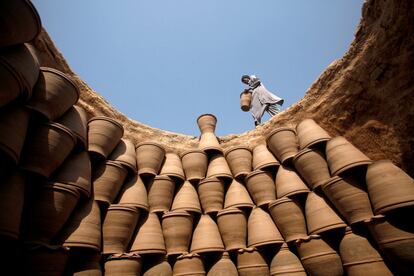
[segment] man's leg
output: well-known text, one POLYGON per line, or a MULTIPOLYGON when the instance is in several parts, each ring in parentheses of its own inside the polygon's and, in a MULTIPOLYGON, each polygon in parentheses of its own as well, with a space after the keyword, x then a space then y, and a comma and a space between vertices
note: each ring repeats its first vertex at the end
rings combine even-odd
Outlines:
POLYGON ((273 117, 274 116, 280 112, 279 105, 277 104, 271 104, 273 105, 268 105, 266 109, 266 110, 270 115, 271 116, 273 117))

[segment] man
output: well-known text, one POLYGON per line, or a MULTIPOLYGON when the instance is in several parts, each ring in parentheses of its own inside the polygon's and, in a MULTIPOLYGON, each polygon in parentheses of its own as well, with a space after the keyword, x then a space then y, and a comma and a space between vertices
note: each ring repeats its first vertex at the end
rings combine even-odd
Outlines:
POLYGON ((250 110, 254 119, 255 126, 261 124, 261 119, 265 111, 271 116, 275 116, 280 110, 280 106, 283 105, 284 99, 278 97, 267 90, 261 82, 259 78, 254 75, 242 75, 241 81, 248 86, 245 90, 252 93, 251 101, 250 110))

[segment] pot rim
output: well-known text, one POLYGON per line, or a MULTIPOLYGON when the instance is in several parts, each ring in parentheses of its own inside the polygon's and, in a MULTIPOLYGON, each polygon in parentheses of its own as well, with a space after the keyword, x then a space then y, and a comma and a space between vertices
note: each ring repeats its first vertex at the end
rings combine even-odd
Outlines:
POLYGON ((199 116, 198 117, 196 120, 198 124, 199 119, 205 116, 209 116, 214 118, 215 119, 215 123, 217 123, 217 117, 213 114, 209 113, 206 113, 202 114, 199 116))
POLYGON ((252 149, 251 151, 250 147, 242 145, 237 145, 239 146, 233 146, 228 148, 224 150, 224 156, 227 157, 227 155, 231 152, 235 150, 242 149, 248 150, 252 155, 252 149))
POLYGON ((106 160, 105 165, 105 166, 109 165, 107 166, 113 166, 119 168, 120 168, 125 171, 128 172, 126 168, 119 163, 115 161, 110 160, 106 160))
POLYGON ((328 188, 328 186, 330 186, 344 179, 339 176, 334 176, 332 177, 328 180, 320 185, 323 191, 324 190, 328 188))
POLYGON ((218 177, 220 177, 221 175, 220 173, 219 175, 217 178, 216 176, 206 177, 201 180, 200 181, 197 185, 198 186, 199 186, 206 183, 213 182, 218 182, 222 183, 222 182, 218 177))
POLYGON ((275 133, 283 131, 290 131, 294 133, 296 136, 296 132, 294 128, 285 126, 286 127, 280 127, 275 129, 266 135, 266 144, 267 142, 275 133))
POLYGON ((164 219, 168 217, 176 216, 193 217, 192 214, 185 210, 183 210, 177 209, 179 210, 169 211, 165 212, 162 217, 162 219, 164 219))
POLYGON ((102 120, 107 121, 113 123, 117 126, 122 130, 122 137, 124 133, 124 129, 122 124, 115 119, 107 116, 101 115, 97 116, 95 116, 89 119, 87 123, 89 125, 93 121, 98 120, 102 120))
POLYGON ((252 92, 248 91, 242 91, 240 94, 240 99, 242 95, 243 94, 252 94, 252 92))
POLYGON ((154 181, 157 180, 165 180, 174 181, 171 177, 165 174, 161 175, 157 175, 154 177, 154 181))
POLYGON ((42 23, 41 18, 37 10, 31 1, 25 0, 24 3, 28 5, 31 10, 32 10, 33 14, 32 14, 35 18, 36 23, 38 31, 37 29, 37 31, 33 38, 28 41, 30 41, 36 38, 40 33, 42 29, 42 23))
MULTIPOLYGON (((255 175, 260 174, 271 174, 270 172, 261 170, 255 170, 249 173, 245 176, 245 181, 247 182, 249 178, 255 175)), ((272 180, 274 183, 273 179, 272 180)))
POLYGON ((293 202, 295 201, 287 197, 281 197, 283 198, 279 198, 270 202, 269 201, 268 207, 269 209, 277 205, 288 202, 293 202))
POLYGON ((235 207, 229 207, 224 209, 223 209, 218 212, 217 215, 217 219, 220 216, 228 214, 240 214, 240 213, 244 215, 246 214, 241 210, 235 207))
POLYGON ((203 150, 199 149, 195 149, 197 148, 194 149, 186 150, 181 153, 180 156, 181 160, 185 155, 192 153, 200 153, 206 156, 207 158, 207 155, 203 150))
POLYGON ((317 154, 321 154, 321 152, 317 150, 308 148, 304 148, 304 149, 299 150, 293 158, 292 160, 294 163, 301 157, 305 154, 311 152, 315 152, 317 154))
POLYGON ((164 153, 165 156, 166 151, 164 147, 159 143, 151 141, 143 141, 145 142, 141 142, 137 144, 135 148, 136 150, 140 147, 146 145, 150 145, 155 146, 161 149, 164 153))
POLYGON ((41 72, 45 72, 52 73, 61 77, 71 85, 74 87, 77 94, 77 98, 75 102, 75 103, 78 102, 80 95, 80 91, 75 82, 66 74, 54 68, 48 67, 39 67, 39 69, 41 72))
POLYGON ((108 208, 107 210, 109 211, 112 210, 121 210, 130 211, 135 213, 139 213, 139 211, 137 207, 131 205, 119 204, 111 204, 108 208))
POLYGON ((49 122, 51 123, 46 123, 43 125, 63 131, 68 134, 69 134, 73 141, 76 146, 77 139, 74 133, 74 132, 65 126, 61 124, 53 122, 49 122))

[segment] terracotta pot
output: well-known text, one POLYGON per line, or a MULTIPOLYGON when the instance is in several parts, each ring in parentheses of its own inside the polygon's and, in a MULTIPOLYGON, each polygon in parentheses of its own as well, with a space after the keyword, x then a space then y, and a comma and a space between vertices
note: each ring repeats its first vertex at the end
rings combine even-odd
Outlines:
POLYGON ((102 230, 101 221, 101 213, 97 203, 92 196, 85 202, 81 202, 73 212, 71 216, 67 221, 60 234, 58 239, 65 246, 72 247, 89 248, 99 252, 101 251, 101 234, 102 230))
POLYGON ((108 205, 112 203, 115 199, 121 188, 127 175, 127 170, 121 165, 115 162, 111 161, 106 161, 105 163, 101 163, 100 165, 94 173, 94 178, 93 185, 95 197, 95 200, 103 202, 108 205))
POLYGON ((303 266, 301 262, 296 255, 291 252, 285 243, 276 254, 273 258, 270 265, 270 276, 276 276, 280 275, 285 276, 305 276, 307 275, 303 266))
POLYGON ((201 114, 197 119, 197 123, 199 127, 201 133, 205 133, 210 132, 214 134, 217 121, 217 118, 212 114, 201 114))
POLYGON ((160 145, 156 143, 148 142, 144 142, 139 144, 136 148, 136 154, 138 170, 138 175, 145 175, 154 176, 158 174, 160 170, 165 157, 165 149, 160 145))
POLYGON ((277 172, 276 177, 276 190, 277 198, 288 197, 293 197, 302 194, 307 194, 309 191, 309 189, 296 172, 292 169, 288 167, 280 166, 277 172))
POLYGON ((388 212, 403 207, 414 205, 414 180, 406 173, 395 165, 389 160, 381 160, 369 165, 366 176, 366 181, 369 195, 374 211, 376 214, 388 212))
POLYGON ((344 268, 347 274, 351 276, 356 275, 394 275, 389 270, 383 261, 379 253, 372 247, 367 239, 363 237, 352 232, 349 226, 340 244, 339 249, 344 268))
POLYGON ((63 114, 63 116, 59 118, 58 123, 62 124, 71 130, 77 138, 77 142, 80 148, 83 150, 87 149, 88 145, 87 140, 87 134, 88 116, 86 112, 82 107, 78 106, 72 106, 67 112, 63 114))
POLYGON ((308 274, 309 275, 333 276, 334 275, 341 276, 344 274, 341 260, 340 256, 323 240, 317 235, 314 235, 304 239, 296 241, 296 247, 300 257, 303 266, 308 274))
POLYGON ((55 69, 46 67, 41 67, 39 77, 34 87, 32 96, 26 105, 27 106, 45 116, 48 120, 53 121, 59 118, 77 102, 79 98, 80 92, 76 84, 72 81, 70 77, 63 73, 55 69))
POLYGON ((339 212, 346 220, 350 224, 357 223, 371 218, 373 215, 369 198, 367 193, 364 191, 356 180, 349 177, 345 178, 341 178, 337 176, 335 176, 328 182, 323 185, 322 186, 323 191, 330 201, 336 208, 339 212))
POLYGON ((282 127, 274 130, 268 135, 266 139, 267 145, 271 152, 276 156, 279 161, 283 164, 289 163, 291 161, 298 151, 297 139, 294 129, 286 127, 282 127))
POLYGON ((286 197, 274 201, 269 204, 269 211, 277 227, 282 234, 287 243, 298 239, 307 237, 307 232, 305 218, 302 210, 299 203, 286 197))
POLYGON ((238 146, 230 148, 229 149, 225 151, 225 157, 230 167, 232 173, 235 178, 239 178, 244 179, 245 176, 252 171, 252 154, 251 150, 247 147, 243 146, 238 146))
POLYGON ((206 175, 208 163, 208 158, 206 154, 202 151, 198 150, 188 150, 190 151, 185 151, 181 156, 182 163, 185 174, 188 181, 198 181, 204 178, 206 175))
POLYGON ((137 170, 136 153, 134 144, 129 140, 125 139, 121 139, 120 141, 108 158, 110 160, 116 161, 126 167, 132 174, 136 174, 137 170))
POLYGON ((245 248, 246 247, 247 231, 247 221, 246 214, 242 211, 236 208, 229 208, 218 212, 217 217, 217 222, 222 239, 225 245, 227 251, 245 248))
POLYGON ((145 211, 149 211, 149 201, 147 197, 147 191, 143 182, 140 176, 136 175, 128 180, 123 186, 120 193, 119 200, 118 204, 124 205, 133 206, 141 209, 145 211))
POLYGON ((252 94, 253 93, 244 91, 240 94, 240 106, 242 111, 246 112, 250 110, 250 107, 252 94))
POLYGON ((318 145, 318 144, 323 143, 327 141, 331 138, 329 134, 312 119, 304 119, 296 126, 296 130, 298 138, 299 145, 301 149, 307 148, 318 145))
POLYGON ((171 211, 164 214, 162 218, 162 229, 167 251, 167 255, 171 255, 182 254, 188 252, 192 234, 193 224, 193 216, 189 213, 185 211, 171 211))
POLYGON ((108 254, 123 253, 127 251, 129 243, 134 233, 135 227, 138 221, 140 213, 139 209, 135 207, 131 206, 125 206, 118 204, 114 204, 109 207, 103 223, 103 254, 108 254))
POLYGON ((1 33, 3 34, 0 39, 0 47, 5 47, 31 41, 41 32, 41 21, 39 15, 31 1, 25 0, 19 0, 15 1, 3 1, 0 5, 0 16, 2 19, 1 33), (19 13, 19 17, 12 16, 19 13))
POLYGON ((173 275, 176 276, 204 276, 206 275, 203 262, 200 256, 197 254, 191 253, 193 254, 185 254, 178 257, 173 267, 173 275))
POLYGON ((247 175, 245 180, 247 188, 254 201, 257 206, 267 206, 268 203, 276 199, 275 183, 270 172, 260 171, 262 170, 258 170, 252 172, 247 175))
POLYGON ((330 230, 347 227, 346 225, 342 220, 336 213, 327 203, 324 198, 321 197, 314 192, 310 192, 308 195, 305 206, 305 211, 308 233, 311 234, 319 234, 330 230))
POLYGON ((36 128, 34 132, 29 135, 26 141, 21 162, 22 168, 28 171, 36 173, 46 178, 50 176, 64 161, 67 158, 74 147, 76 142, 75 138, 69 129, 57 123, 50 123, 48 124, 43 124, 36 128))
POLYGON ((166 254, 166 251, 164 239, 160 222, 156 214, 154 213, 149 213, 148 216, 143 219, 138 227, 135 238, 130 249, 131 252, 135 252, 141 254, 158 253, 162 254, 166 254))
POLYGON ((227 190, 226 195, 225 193, 224 209, 230 208, 231 207, 235 207, 240 208, 245 207, 252 208, 254 205, 252 200, 248 192, 244 186, 238 181, 234 179, 227 190))
POLYGON ((197 224, 194 231, 192 239, 191 248, 191 252, 194 253, 217 252, 220 252, 224 251, 224 246, 220 234, 218 227, 211 217, 208 215, 201 215, 200 219, 197 224))
POLYGON ((189 181, 185 181, 179 188, 176 194, 172 204, 171 209, 173 211, 178 210, 182 210, 192 212, 201 213, 201 209, 199 200, 196 189, 193 187, 189 181))
POLYGON ((256 247, 264 245, 273 244, 283 244, 284 240, 269 214, 258 207, 254 207, 248 219, 248 240, 247 245, 250 247, 256 247))
POLYGON ((185 180, 185 176, 181 160, 179 156, 175 153, 166 153, 164 163, 161 169, 160 175, 164 175, 169 176, 169 177, 178 179, 179 181, 183 181, 185 180))
POLYGON ((69 260, 64 275, 83 276, 102 276, 103 272, 100 263, 101 255, 99 252, 95 252, 90 250, 74 250, 71 248, 69 255, 69 260))
POLYGON ((82 196, 89 197, 91 194, 92 185, 91 182, 91 165, 89 155, 85 150, 80 152, 72 152, 72 153, 55 172, 50 178, 52 182, 67 183, 72 185, 80 192, 82 196))
POLYGON ((333 176, 340 174, 352 168, 373 163, 369 158, 342 136, 338 136, 328 141, 326 148, 326 154, 327 160, 332 177, 333 176))
POLYGON ((175 182, 169 176, 163 175, 159 175, 154 178, 154 180, 149 183, 148 188, 148 200, 151 213, 152 212, 164 212, 169 211, 173 200, 175 188, 175 182))
POLYGON ((173 272, 170 263, 169 265, 168 260, 166 257, 163 259, 158 261, 153 264, 150 264, 150 267, 141 275, 144 276, 172 276, 173 274, 173 272))
POLYGON ((106 276, 118 276, 120 275, 125 276, 133 276, 140 275, 142 267, 142 262, 141 258, 138 254, 132 253, 124 253, 120 254, 115 254, 109 257, 105 263, 104 267, 106 276))
POLYGON ((222 153, 222 149, 216 136, 213 132, 208 132, 201 134, 201 135, 199 139, 199 144, 198 148, 208 154, 217 154, 222 153))
POLYGON ((253 170, 266 169, 270 169, 279 167, 279 163, 272 153, 270 152, 265 144, 260 144, 253 148, 252 161, 253 170))
POLYGON ((74 209, 79 199, 80 195, 76 190, 67 188, 65 185, 59 183, 55 183, 52 185, 47 185, 40 187, 30 202, 25 209, 24 224, 24 240, 32 242, 37 242, 50 243, 53 238, 58 234, 74 209))
POLYGON ((215 213, 223 209, 224 199, 224 183, 220 179, 212 177, 214 178, 206 178, 197 185, 197 189, 202 208, 205 214, 215 213))
POLYGON ((109 117, 103 116, 97 116, 89 120, 88 125, 88 151, 94 155, 102 159, 106 159, 109 155, 115 148, 119 142, 124 133, 124 129, 121 123, 114 119, 109 117))
POLYGON ((316 150, 307 149, 303 149, 296 154, 293 160, 294 165, 299 174, 304 178, 306 182, 313 191, 318 188, 330 179, 330 174, 328 166, 322 153, 316 150))
POLYGON ((247 249, 242 249, 238 251, 237 260, 237 269, 240 276, 270 276, 269 268, 263 256, 254 248, 245 248, 247 249))
POLYGON ((207 275, 208 276, 215 276, 219 275, 220 276, 237 276, 239 275, 236 267, 233 262, 232 262, 228 253, 224 252, 221 257, 210 269, 207 275))
POLYGON ((20 232, 20 227, 22 214, 25 195, 25 180, 23 175, 20 171, 16 170, 9 174, 9 175, 2 179, 0 187, 0 236, 7 237, 13 239, 18 239, 20 232))
POLYGON ((211 178, 215 177, 220 178, 227 182, 232 180, 233 176, 228 165, 226 160, 222 154, 215 154, 210 158, 206 176, 207 178, 211 178))
POLYGON ((37 275, 48 276, 63 275, 68 258, 69 249, 64 247, 58 246, 53 246, 45 244, 35 244, 26 249, 23 255, 24 257, 24 261, 22 265, 25 271, 24 275, 37 275))

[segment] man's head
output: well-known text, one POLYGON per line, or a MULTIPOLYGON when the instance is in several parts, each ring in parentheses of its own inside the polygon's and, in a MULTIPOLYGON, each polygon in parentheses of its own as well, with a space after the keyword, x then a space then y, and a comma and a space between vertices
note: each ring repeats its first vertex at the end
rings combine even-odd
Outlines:
POLYGON ((250 80, 250 76, 248 75, 244 75, 241 77, 241 81, 245 84, 249 84, 250 80))

